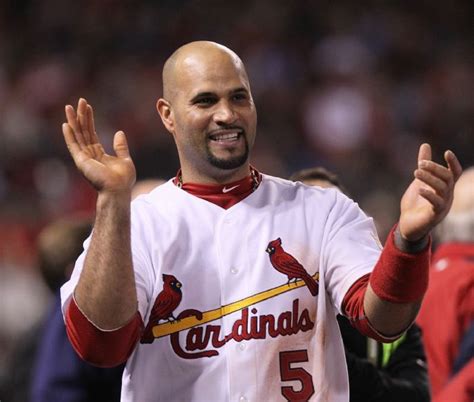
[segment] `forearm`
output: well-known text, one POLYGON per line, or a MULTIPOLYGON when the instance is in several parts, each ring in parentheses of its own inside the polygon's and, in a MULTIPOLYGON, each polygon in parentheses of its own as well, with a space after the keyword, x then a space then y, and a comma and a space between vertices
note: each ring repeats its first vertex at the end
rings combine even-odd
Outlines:
POLYGON ((131 198, 128 192, 122 193, 99 193, 93 234, 79 281, 74 293, 77 305, 92 323, 103 330, 115 329, 124 325, 131 320, 137 310, 137 298, 131 253, 130 234, 130 204, 131 198))
POLYGON ((420 307, 423 295, 426 290, 428 282, 428 276, 430 248, 427 240, 414 244, 405 243, 397 232, 392 231, 388 239, 381 256, 370 278, 370 282, 364 297, 364 310, 367 318, 373 328, 385 336, 392 336, 402 333, 414 320, 420 307))
POLYGON ((401 334, 404 331, 412 324, 415 319, 421 305, 421 300, 416 302, 408 303, 393 303, 382 299, 375 294, 370 284, 369 283, 364 300, 364 310, 368 320, 373 328, 378 332, 385 336, 389 337, 401 334))

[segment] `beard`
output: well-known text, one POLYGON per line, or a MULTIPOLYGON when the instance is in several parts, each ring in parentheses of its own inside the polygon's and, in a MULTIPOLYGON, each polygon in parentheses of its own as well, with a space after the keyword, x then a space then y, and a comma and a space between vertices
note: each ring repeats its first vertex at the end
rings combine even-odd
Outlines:
POLYGON ((214 155, 207 146, 207 159, 210 164, 215 167, 220 169, 227 170, 232 170, 240 167, 245 164, 248 159, 249 155, 249 146, 246 138, 244 136, 245 148, 244 152, 240 155, 233 156, 226 158, 219 158, 214 155))

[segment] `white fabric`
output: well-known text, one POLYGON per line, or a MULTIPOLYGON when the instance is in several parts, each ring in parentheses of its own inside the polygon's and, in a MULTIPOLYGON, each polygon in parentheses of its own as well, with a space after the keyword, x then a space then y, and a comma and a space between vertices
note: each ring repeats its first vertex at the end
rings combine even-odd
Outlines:
MULTIPOLYGON (((367 217, 355 203, 336 190, 310 187, 263 174, 262 182, 254 193, 227 210, 191 195, 169 182, 138 198, 132 204, 132 248, 140 311, 146 325, 154 301, 163 288, 162 274, 174 275, 182 284, 182 300, 174 313, 175 317, 185 310, 209 311, 286 284, 289 278, 273 268, 266 250, 270 241, 281 238, 283 249, 299 261, 311 276, 319 271, 319 294, 314 298, 306 286, 290 288, 285 292, 203 325, 179 332, 179 348, 190 355, 204 351, 216 351, 218 355, 191 359, 180 357, 175 353, 169 335, 156 339, 150 344, 138 344, 126 367, 123 379, 122 401, 150 402, 165 401, 285 401, 289 391, 300 397, 313 386, 311 401, 348 401, 348 378, 342 342, 335 316, 340 310, 344 295, 356 280, 372 270, 380 254, 380 248, 372 219, 367 217), (254 334, 239 339, 246 316, 248 331, 254 330, 254 334), (233 334, 233 338, 219 348, 211 343, 233 334), (310 380, 304 384, 296 378, 310 380), (271 330, 272 325, 281 329, 271 330)), ((63 307, 67 304, 77 282, 84 259, 84 253, 78 260, 72 278, 62 289, 63 307)))

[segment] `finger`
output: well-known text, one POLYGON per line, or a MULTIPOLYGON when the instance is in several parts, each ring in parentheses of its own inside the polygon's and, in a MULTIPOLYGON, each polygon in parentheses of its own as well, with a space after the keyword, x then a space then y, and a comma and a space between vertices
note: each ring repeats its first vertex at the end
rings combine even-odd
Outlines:
POLYGON ((432 154, 431 147, 428 143, 424 143, 420 146, 418 156, 418 162, 422 161, 423 160, 432 160, 432 154))
POLYGON ((91 136, 89 130, 88 118, 87 111, 87 106, 88 106, 87 102, 84 98, 80 98, 78 102, 77 112, 78 122, 86 144, 91 144, 91 136))
POLYGON ((449 169, 452 173, 454 177, 454 183, 458 180, 462 173, 462 167, 458 159, 454 153, 450 150, 449 150, 445 152, 444 157, 446 162, 447 162, 449 169))
POLYGON ((433 191, 426 188, 420 188, 419 192, 421 197, 422 197, 428 201, 433 207, 434 211, 437 213, 442 212, 445 206, 445 200, 434 192, 433 191))
POLYGON ((130 156, 128 145, 125 134, 123 131, 119 131, 114 135, 113 146, 114 150, 118 158, 129 158, 130 156))
POLYGON ((93 143, 99 142, 99 141, 95 128, 94 115, 92 106, 88 104, 87 107, 87 118, 89 131, 91 136, 91 141, 92 139, 93 143))
POLYGON ((417 169, 414 174, 416 178, 434 190, 435 192, 443 197, 447 194, 448 186, 451 181, 447 182, 432 174, 428 171, 421 169, 417 169))
POLYGON ((85 144, 84 137, 83 137, 81 129, 78 123, 77 116, 74 109, 71 105, 66 105, 65 107, 65 111, 67 122, 71 129, 77 141, 80 146, 84 146, 85 144))
POLYGON ((435 162, 426 160, 419 161, 419 169, 427 172, 436 176, 447 183, 453 182, 453 173, 447 168, 435 162))
POLYGON ((62 126, 62 130, 65 141, 68 149, 75 163, 77 164, 77 159, 76 161, 77 156, 81 151, 80 145, 78 143, 74 134, 73 130, 68 123, 63 123, 62 126))

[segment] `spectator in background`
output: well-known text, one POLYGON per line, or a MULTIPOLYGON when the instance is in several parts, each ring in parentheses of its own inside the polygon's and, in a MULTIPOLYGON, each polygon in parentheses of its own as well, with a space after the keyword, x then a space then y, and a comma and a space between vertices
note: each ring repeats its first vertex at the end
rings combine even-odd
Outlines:
POLYGON ((121 379, 123 366, 107 369, 95 367, 85 362, 76 354, 67 337, 61 310, 59 288, 70 276, 75 260, 82 250, 82 244, 90 233, 92 226, 91 220, 87 218, 71 218, 54 221, 43 229, 38 238, 39 266, 44 279, 54 296, 51 308, 44 322, 37 348, 31 379, 31 402, 112 402, 120 400, 121 379))
POLYGON ((474 321, 472 321, 469 328, 464 335, 460 344, 458 355, 454 363, 453 362, 452 376, 456 375, 459 372, 464 368, 464 366, 472 360, 474 356, 474 321))
MULTIPOLYGON (((417 402, 428 402, 430 398, 429 384, 424 351, 419 327, 414 323, 402 337, 392 344, 384 344, 364 336, 352 326, 347 318, 338 315, 338 322, 344 343, 349 376, 350 396, 350 402, 388 402, 392 401, 417 402)), ((322 167, 315 167, 298 171, 291 176, 289 180, 299 181, 312 186, 317 186, 325 188, 334 187, 347 194, 346 190, 335 174, 322 167)))
POLYGON ((474 360, 472 356, 459 358, 463 338, 468 351, 469 331, 474 321, 474 167, 465 170, 455 187, 452 208, 435 233, 438 245, 433 257, 429 286, 418 317, 418 323, 421 327, 427 355, 428 366, 434 401, 474 401, 474 360), (463 365, 456 362, 464 362, 463 365))

